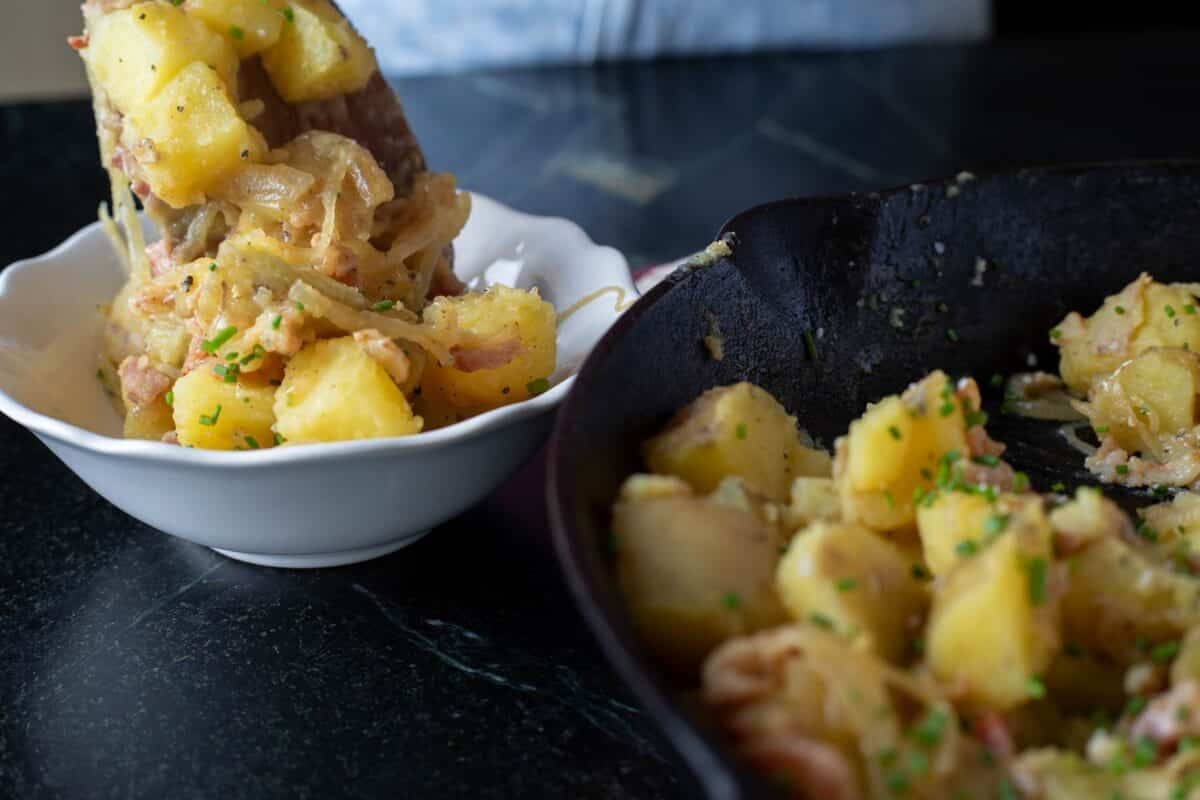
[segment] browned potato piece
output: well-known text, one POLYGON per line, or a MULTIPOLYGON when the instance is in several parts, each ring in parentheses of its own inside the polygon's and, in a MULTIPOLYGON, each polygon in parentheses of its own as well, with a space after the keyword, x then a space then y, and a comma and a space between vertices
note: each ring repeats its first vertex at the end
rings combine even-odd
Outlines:
POLYGON ((796 421, 767 391, 746 382, 709 390, 678 413, 668 428, 645 444, 645 459, 653 472, 681 477, 699 492, 711 492, 725 477, 738 476, 776 501, 786 500, 793 478, 802 475, 829 476, 829 457, 802 445, 796 421))
POLYGON ((1118 293, 1109 297, 1092 316, 1085 318, 1077 312, 1071 312, 1051 333, 1051 339, 1060 349, 1060 372, 1071 391, 1078 395, 1086 395, 1095 381, 1111 373, 1124 362, 1152 347, 1188 348, 1200 352, 1200 314, 1196 313, 1195 286, 1181 284, 1163 285, 1144 273, 1118 293))
POLYGON ((1200 391, 1200 355, 1183 349, 1152 348, 1141 353, 1109 375, 1093 382, 1087 412, 1093 428, 1112 436, 1121 448, 1130 452, 1148 452, 1158 456, 1158 438, 1191 429, 1197 424, 1197 395, 1200 391))
POLYGON ((617 580, 636 627, 648 646, 667 664, 690 676, 708 653, 724 640, 782 623, 786 618, 774 591, 774 572, 779 559, 780 537, 772 524, 756 511, 756 502, 733 481, 709 496, 696 496, 686 482, 673 477, 634 475, 625 482, 614 510, 613 530, 617 580))
POLYGON ((912 579, 910 559, 894 544, 873 531, 853 524, 818 522, 796 534, 776 572, 776 587, 782 602, 794 620, 815 625, 859 640, 886 660, 899 663, 910 648, 911 638, 910 622, 922 615, 928 602, 927 585, 912 579))

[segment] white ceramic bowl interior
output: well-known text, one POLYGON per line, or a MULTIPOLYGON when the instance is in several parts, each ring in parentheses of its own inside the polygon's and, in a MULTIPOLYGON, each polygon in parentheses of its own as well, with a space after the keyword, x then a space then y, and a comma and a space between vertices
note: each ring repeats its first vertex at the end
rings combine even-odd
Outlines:
POLYGON ((549 430, 551 412, 564 397, 582 360, 620 313, 617 300, 636 297, 626 261, 615 249, 595 245, 578 226, 565 220, 526 215, 475 194, 473 213, 456 244, 456 272, 475 289, 497 283, 524 288, 535 287, 560 311, 606 286, 622 290, 600 295, 561 323, 558 333, 558 360, 550 391, 437 431, 409 437, 284 447, 252 452, 213 452, 121 438, 121 422, 96 375, 101 319, 98 307, 109 302, 124 281, 124 273, 98 223, 90 225, 44 256, 13 264, 0 274, 0 411, 28 428, 86 483, 119 508, 151 526, 252 563, 284 567, 334 566, 373 558, 398 549, 481 500, 533 454, 549 430))

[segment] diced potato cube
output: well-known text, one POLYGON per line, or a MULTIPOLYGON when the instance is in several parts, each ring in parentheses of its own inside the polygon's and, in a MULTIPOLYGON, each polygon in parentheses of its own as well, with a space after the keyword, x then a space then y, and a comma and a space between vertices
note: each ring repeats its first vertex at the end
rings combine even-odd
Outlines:
POLYGON ((1156 454, 1156 443, 1159 437, 1191 429, 1197 424, 1197 394, 1200 390, 1200 355, 1181 349, 1152 348, 1144 351, 1118 368, 1113 374, 1093 382, 1088 407, 1089 419, 1094 428, 1108 428, 1109 433, 1122 448, 1130 452, 1148 451, 1156 454))
POLYGON ((165 3, 146 2, 97 16, 90 23, 89 44, 82 54, 94 78, 104 90, 118 111, 127 114, 137 110, 189 65, 199 62, 212 68, 229 93, 237 92, 238 57, 227 37, 212 32, 201 20, 189 16, 181 9, 165 3))
POLYGON ((1067 588, 1063 598, 1063 619, 1066 638, 1087 648, 1128 662, 1137 659, 1136 642, 1159 642, 1176 639, 1200 622, 1200 581, 1156 563, 1120 538, 1106 537, 1089 544, 1067 560, 1067 588))
POLYGON ((1179 492, 1171 501, 1160 503, 1140 509, 1139 514, 1143 532, 1152 531, 1154 542, 1145 549, 1152 554, 1159 564, 1168 565, 1175 570, 1197 574, 1200 570, 1200 495, 1190 491, 1179 492))
POLYGON ((291 103, 313 100, 322 100, 362 90, 377 68, 374 56, 367 44, 326 0, 291 0, 290 6, 292 13, 277 42, 262 54, 263 65, 283 99, 291 103))
POLYGON ((770 627, 786 620, 774 589, 774 571, 779 559, 779 536, 769 522, 741 501, 730 501, 735 492, 719 490, 711 496, 696 496, 685 482, 671 477, 636 475, 626 480, 614 509, 613 534, 617 580, 635 626, 647 644, 667 665, 690 677, 707 653, 730 637, 770 627))
POLYGON ((787 498, 793 478, 801 474, 797 468, 802 447, 796 421, 767 391, 746 382, 709 390, 679 412, 665 431, 647 442, 643 451, 647 464, 655 473, 676 475, 687 481, 699 492, 710 492, 725 477, 737 475, 779 502, 787 498))
POLYGON ((819 522, 795 535, 776 571, 776 590, 793 620, 816 624, 847 636, 859 636, 883 658, 899 663, 909 648, 912 621, 919 618, 927 602, 925 587, 910 575, 910 562, 896 546, 876 533, 856 525, 819 522))
POLYGON ((154 402, 144 406, 135 406, 126 397, 125 406, 127 410, 124 422, 124 437, 128 439, 138 439, 160 441, 165 434, 175 429, 172 410, 161 397, 154 402))
POLYGON ((338 441, 412 435, 422 430, 422 420, 414 415, 404 395, 380 365, 368 355, 351 336, 338 339, 319 341, 306 346, 288 363, 284 379, 275 397, 276 430, 291 444, 338 441))
POLYGON ((265 148, 262 137, 241 118, 219 76, 202 62, 196 62, 186 67, 153 98, 135 107, 128 117, 129 133, 139 141, 149 140, 157 156, 152 160, 142 160, 141 165, 154 194, 173 207, 179 208, 204 201, 206 191, 240 165, 252 162, 261 156, 265 148))
POLYGON ((917 525, 923 549, 924 559, 930 570, 936 577, 945 574, 961 562, 965 550, 974 553, 974 548, 978 548, 984 536, 984 522, 995 513, 991 503, 982 495, 957 492, 946 492, 938 495, 932 504, 924 505, 917 509, 917 525))
POLYGON ((188 0, 187 7, 188 13, 203 20, 214 32, 229 37, 241 58, 245 59, 271 46, 279 39, 285 20, 286 3, 280 0, 188 0))
POLYGON ((1154 282, 1148 274, 1143 274, 1119 293, 1109 297, 1090 318, 1073 311, 1051 332, 1051 339, 1060 349, 1060 371, 1071 392, 1085 396, 1095 381, 1111 373, 1124 362, 1152 347, 1188 348, 1200 352, 1200 314, 1196 314, 1196 300, 1189 286, 1181 284, 1166 285, 1154 282))
POLYGON ((184 446, 215 450, 254 449, 270 447, 275 442, 272 427, 275 417, 272 411, 275 390, 272 386, 242 381, 230 383, 218 376, 208 366, 199 366, 175 382, 172 392, 174 397, 173 416, 180 444, 184 446))
POLYGON ((1051 585, 1051 538, 1048 524, 1014 516, 1009 529, 975 555, 961 560, 936 589, 927 634, 928 661, 935 675, 943 682, 961 688, 969 703, 1004 711, 1030 699, 1030 680, 1041 676, 1056 655, 1059 645, 1058 601, 1051 585))
POLYGON ((814 522, 837 520, 840 516, 840 503, 835 485, 831 478, 809 477, 798 477, 792 483, 790 501, 782 510, 782 518, 786 530, 793 532, 814 522))
POLYGON ((954 461, 965 456, 967 452, 965 416, 951 379, 939 370, 907 389, 902 396, 891 396, 870 407, 863 416, 851 423, 848 434, 837 441, 834 470, 845 518, 876 530, 911 529, 915 520, 915 492, 933 489, 940 469, 952 470, 954 461))
POLYGON ((423 320, 435 329, 452 335, 455 330, 466 331, 472 342, 457 349, 455 365, 443 366, 431 358, 422 379, 422 392, 444 400, 448 405, 475 413, 524 400, 549 388, 548 379, 555 369, 557 315, 552 305, 541 299, 536 289, 527 291, 496 285, 481 293, 470 293, 456 297, 438 297, 423 311, 423 320))

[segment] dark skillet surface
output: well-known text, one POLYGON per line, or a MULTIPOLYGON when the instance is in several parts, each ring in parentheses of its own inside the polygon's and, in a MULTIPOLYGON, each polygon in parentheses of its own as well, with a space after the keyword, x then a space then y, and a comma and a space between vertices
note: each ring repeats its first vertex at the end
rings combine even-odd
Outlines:
MULTIPOLYGON (((728 761, 703 717, 682 711, 667 698, 674 692, 633 639, 614 590, 604 549, 612 500, 623 477, 642 468, 638 446, 676 410, 709 387, 750 379, 770 391, 815 435, 828 445, 865 406, 939 367, 956 376, 972 374, 986 387, 992 374, 1029 370, 1032 357, 1040 368, 1056 370, 1057 358, 1046 334, 1071 309, 1090 310, 1144 270, 1166 281, 1195 280, 1200 262, 1200 161, 1027 170, 895 189, 884 193, 772 203, 740 214, 722 228, 734 254, 710 266, 676 274, 628 311, 585 365, 559 419, 551 455, 550 508, 559 554, 581 608, 606 653, 689 763, 711 797, 757 796, 766 790, 728 761), (719 320, 726 350, 723 361, 712 360, 702 343, 711 316, 719 320), (974 279, 980 258, 987 262, 980 287, 974 279), (805 331, 814 335, 815 354, 806 346, 805 331)), ((1044 490, 1057 480, 1071 487, 1092 481, 1053 423, 1018 419, 999 414, 1000 389, 984 390, 992 436, 1010 445, 1006 458, 1044 490)), ((1147 502, 1148 493, 1112 492, 1127 507, 1147 502)))

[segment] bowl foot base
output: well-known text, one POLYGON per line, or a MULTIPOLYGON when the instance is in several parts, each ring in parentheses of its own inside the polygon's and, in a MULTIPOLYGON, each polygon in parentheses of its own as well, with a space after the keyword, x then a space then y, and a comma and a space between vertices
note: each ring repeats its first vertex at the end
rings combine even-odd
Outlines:
POLYGON ((245 553, 214 548, 216 552, 235 560, 261 566, 289 569, 309 569, 335 567, 363 562, 384 556, 416 542, 427 534, 430 530, 424 530, 395 540, 371 547, 325 553, 294 555, 284 555, 245 553))

